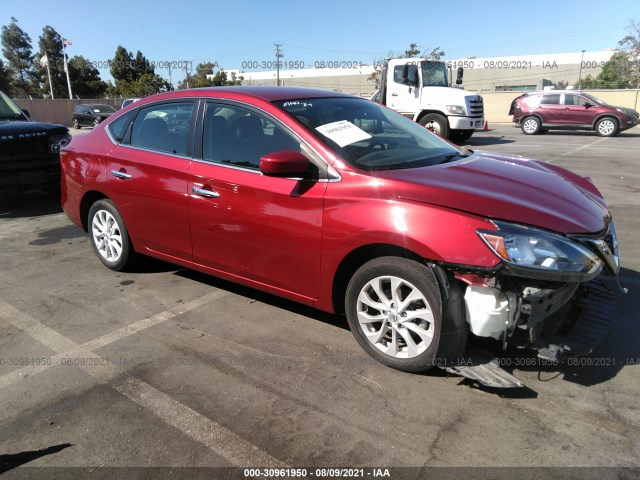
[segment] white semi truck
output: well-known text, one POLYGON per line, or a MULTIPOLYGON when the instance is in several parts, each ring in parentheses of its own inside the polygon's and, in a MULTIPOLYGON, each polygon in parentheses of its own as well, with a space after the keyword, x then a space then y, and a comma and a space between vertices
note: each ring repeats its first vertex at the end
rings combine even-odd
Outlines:
MULTIPOLYGON (((371 99, 384 105, 419 123, 440 136, 458 142, 465 141, 471 137, 473 132, 484 128, 484 108, 482 96, 451 85, 450 70, 444 62, 424 59, 408 58, 387 59, 382 68, 380 88, 371 99)), ((462 84, 463 69, 458 67, 456 85, 462 84)))

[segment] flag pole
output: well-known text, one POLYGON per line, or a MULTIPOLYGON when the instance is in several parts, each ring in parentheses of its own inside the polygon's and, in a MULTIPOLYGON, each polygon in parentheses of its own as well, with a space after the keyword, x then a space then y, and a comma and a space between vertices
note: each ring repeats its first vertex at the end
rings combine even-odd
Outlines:
POLYGON ((71 43, 68 40, 63 38, 63 48, 64 66, 64 70, 65 70, 68 87, 69 97, 71 99, 73 99, 68 66, 66 51, 65 47, 67 43, 67 42, 71 43))
POLYGON ((50 90, 51 99, 54 99, 54 97, 51 78, 48 56, 46 52, 45 52, 44 56, 40 59, 40 63, 42 66, 46 66, 47 71, 50 90))

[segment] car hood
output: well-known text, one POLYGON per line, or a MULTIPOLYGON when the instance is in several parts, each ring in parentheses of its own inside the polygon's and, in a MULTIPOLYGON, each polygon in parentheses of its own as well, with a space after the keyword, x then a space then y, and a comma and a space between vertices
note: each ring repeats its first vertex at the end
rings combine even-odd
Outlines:
POLYGON ((475 153, 469 157, 458 161, 425 168, 377 172, 388 190, 396 197, 433 204, 497 219, 531 225, 562 233, 594 233, 604 231, 610 220, 610 213, 600 193, 590 181, 561 168, 539 161, 514 156, 486 153, 475 153))
POLYGON ((5 141, 9 141, 22 138, 57 135, 68 133, 68 129, 65 126, 57 124, 51 124, 35 122, 19 121, 9 121, 7 122, 0 122, 0 142, 5 141))

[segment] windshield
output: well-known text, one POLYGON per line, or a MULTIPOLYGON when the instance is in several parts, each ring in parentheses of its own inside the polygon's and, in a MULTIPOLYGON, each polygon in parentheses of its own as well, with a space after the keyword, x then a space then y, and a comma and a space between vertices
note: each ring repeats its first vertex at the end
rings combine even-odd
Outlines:
POLYGON ((26 121, 27 119, 23 113, 4 93, 0 92, 0 121, 7 121, 11 120, 26 121))
POLYGON ((448 71, 446 65, 440 62, 425 61, 421 63, 423 86, 442 86, 446 87, 449 86, 448 77, 448 71))
POLYGON ((90 106, 92 110, 93 111, 97 113, 114 113, 116 110, 112 107, 107 105, 95 104, 90 106))
POLYGON ((344 97, 279 101, 274 103, 294 118, 338 155, 350 164, 362 170, 383 170, 412 168, 430 166, 448 161, 454 157, 460 155, 460 151, 412 121, 390 110, 368 100, 344 97))

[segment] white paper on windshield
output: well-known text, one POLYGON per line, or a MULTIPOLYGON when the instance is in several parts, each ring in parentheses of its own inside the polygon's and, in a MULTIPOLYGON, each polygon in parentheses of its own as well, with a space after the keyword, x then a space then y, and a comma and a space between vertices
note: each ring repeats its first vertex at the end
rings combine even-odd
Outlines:
POLYGON ((336 143, 341 147, 360 141, 371 138, 371 135, 370 135, 352 123, 346 120, 341 120, 341 121, 329 123, 315 128, 316 130, 336 143))

